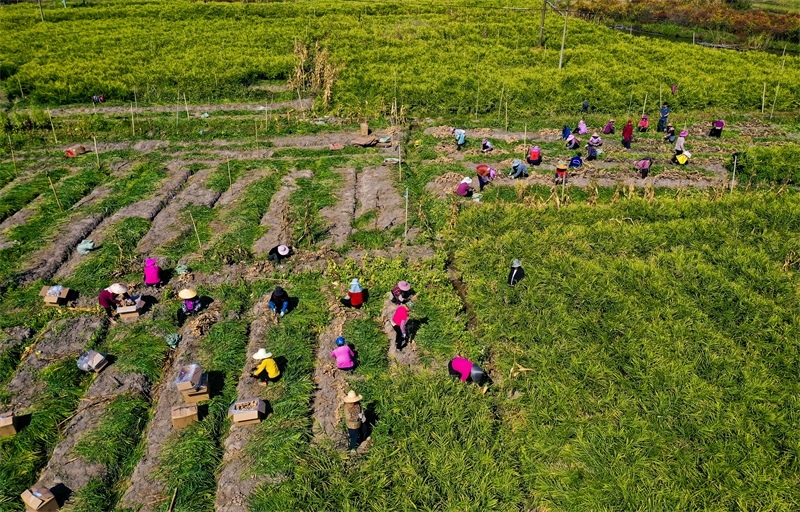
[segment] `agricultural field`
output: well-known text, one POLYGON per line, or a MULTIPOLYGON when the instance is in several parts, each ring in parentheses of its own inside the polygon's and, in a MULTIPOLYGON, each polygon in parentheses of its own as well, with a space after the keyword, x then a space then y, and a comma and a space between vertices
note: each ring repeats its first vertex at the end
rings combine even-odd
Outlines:
POLYGON ((562 18, 547 14, 547 50, 536 49, 538 30, 518 31, 532 16, 499 1, 480 11, 464 4, 200 3, 121 1, 45 5, 42 24, 36 4, 0 5, 0 343, 0 412, 13 411, 20 419, 16 435, 0 438, 0 512, 25 510, 19 494, 38 482, 52 490, 65 511, 484 510, 796 510, 800 505, 798 414, 800 215, 796 58, 755 53, 741 54, 634 38, 575 20, 569 25, 582 39, 567 49, 565 69, 557 70, 562 18), (688 166, 670 164, 671 148, 657 132, 637 133, 630 151, 609 135, 599 159, 571 172, 568 184, 553 184, 554 165, 573 156, 559 137, 563 125, 575 126, 584 98, 594 107, 582 116, 591 130, 647 112, 654 122, 660 99, 670 100, 677 129, 687 131, 688 166), (184 401, 173 383, 181 367, 194 361, 207 371, 211 396, 200 404, 198 421, 176 431, 170 410, 184 401), (123 281, 147 302, 142 317, 109 325, 96 301, 101 289, 123 281), (396 350, 388 291, 400 280, 410 281, 413 293, 408 346, 396 350), (350 389, 361 395, 370 437, 350 452, 341 404, 350 389), (454 188, 481 163, 493 166, 500 175, 474 200, 457 197, 454 188), (447 362, 463 356, 487 369, 486 385, 465 384, 448 376, 447 362), (227 412, 234 401, 258 397, 268 405, 260 423, 235 425, 227 412), (262 347, 274 354, 282 374, 263 388, 251 376, 253 354, 262 347), (519 181, 507 177, 511 163, 535 144, 543 150, 544 162, 519 181), (178 325, 179 290, 196 288, 206 309, 178 325), (108 354, 112 363, 97 375, 78 370, 76 358, 89 348, 108 354), (683 74, 672 58, 677 52, 697 59, 697 74, 672 97, 668 87, 683 74), (340 335, 356 350, 355 372, 340 371, 330 356, 340 335), (56 283, 74 290, 65 306, 46 307, 39 291, 56 283), (143 284, 144 259, 156 258, 167 275, 163 288, 143 284), (359 278, 368 296, 360 310, 341 305, 351 279, 359 278), (288 290, 292 309, 282 318, 267 305, 276 284, 288 290), (280 266, 267 259, 268 250, 283 242, 295 250, 280 266), (526 277, 513 288, 506 283, 510 262, 521 258, 526 277), (656 159, 648 178, 637 177, 632 162, 648 155, 656 159), (353 146, 366 122, 380 145, 353 146), (721 138, 708 137, 710 122, 723 116, 727 123, 721 138), (466 128, 468 144, 458 151, 449 127, 466 128), (600 39, 612 62, 591 58, 600 39), (94 250, 82 255, 75 249, 82 240, 94 240, 94 250), (108 103, 92 106, 86 96, 106 93, 108 103), (636 65, 661 70, 636 80, 636 65), (87 152, 67 159, 63 152, 79 144, 87 152), (484 137, 495 145, 492 153, 479 152, 484 137))

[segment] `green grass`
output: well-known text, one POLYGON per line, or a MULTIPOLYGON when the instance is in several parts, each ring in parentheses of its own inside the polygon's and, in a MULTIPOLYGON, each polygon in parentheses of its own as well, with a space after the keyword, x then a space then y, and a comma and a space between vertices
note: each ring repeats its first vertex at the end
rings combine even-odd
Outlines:
MULTIPOLYGON (((10 188, 0 199, 0 220, 4 220, 18 211, 38 196, 50 189, 47 173, 38 173, 28 180, 21 181, 10 188)), ((55 183, 70 172, 66 169, 61 168, 50 171, 49 175, 51 180, 55 183)))
POLYGON ((148 321, 141 319, 131 325, 122 323, 114 329, 112 335, 108 337, 103 345, 102 350, 114 356, 114 364, 122 373, 140 373, 146 376, 150 382, 156 383, 161 375, 164 362, 170 350, 163 335, 177 331, 170 321, 148 321))
POLYGON ((167 257, 172 261, 177 261, 186 255, 199 250, 198 241, 197 237, 199 234, 200 242, 204 244, 210 240, 213 234, 213 230, 209 224, 216 218, 218 211, 212 208, 190 204, 182 209, 179 216, 180 221, 184 227, 180 235, 161 247, 156 251, 159 255, 167 257), (197 234, 192 226, 192 219, 193 217, 197 230, 197 234))
POLYGON ((167 176, 165 169, 161 164, 150 162, 146 162, 135 166, 129 173, 111 184, 111 192, 97 203, 86 208, 86 211, 93 213, 102 213, 108 215, 124 207, 151 196, 157 189, 159 182, 167 176))
MULTIPOLYGON (((348 344, 354 346, 358 362, 357 369, 358 373, 373 375, 388 369, 387 349, 388 343, 387 337, 378 323, 371 319, 357 319, 346 322, 342 333, 348 344)), ((379 296, 373 300, 380 300, 379 296)))

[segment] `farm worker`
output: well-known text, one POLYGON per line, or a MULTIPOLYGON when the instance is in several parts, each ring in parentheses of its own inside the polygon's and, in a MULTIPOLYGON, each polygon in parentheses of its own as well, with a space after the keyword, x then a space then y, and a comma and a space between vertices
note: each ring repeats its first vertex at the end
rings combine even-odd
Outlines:
POLYGON ((600 147, 603 145, 603 141, 601 137, 599 136, 597 132, 594 132, 588 141, 588 145, 595 148, 600 147))
POLYGON ((603 129, 603 133, 606 134, 613 134, 615 133, 615 129, 614 125, 615 119, 611 118, 608 123, 607 123, 603 129))
POLYGON ((515 179, 519 178, 528 177, 528 170, 527 166, 518 159, 514 159, 512 163, 511 172, 509 176, 515 179))
POLYGON ((493 178, 493 174, 495 174, 494 169, 485 164, 479 164, 477 167, 477 172, 479 184, 479 190, 482 192, 485 186, 488 185, 493 178))
POLYGON ((541 164, 542 160, 542 155, 539 146, 533 146, 529 151, 526 159, 528 164, 537 166, 541 164))
POLYGON ((391 301, 396 304, 401 304, 406 302, 409 300, 411 293, 411 289, 410 284, 405 281, 399 281, 395 287, 393 287, 390 293, 391 297, 391 301))
POLYGON ((471 186, 472 178, 468 177, 462 178, 462 180, 456 190, 457 195, 464 197, 471 197, 473 193, 471 186))
POLYGON ((115 297, 118 295, 122 295, 124 299, 130 299, 127 286, 120 283, 114 283, 107 288, 101 291, 98 298, 99 305, 105 310, 110 323, 115 326, 116 321, 113 317, 114 311, 116 307, 121 305, 123 303, 115 297))
POLYGON ((643 115, 641 119, 638 124, 637 131, 641 133, 643 133, 647 131, 649 124, 647 115, 643 115))
POLYGON ((396 334, 395 345, 397 351, 401 351, 404 346, 407 339, 407 332, 406 328, 409 315, 409 309, 407 305, 401 304, 396 310, 390 322, 396 334))
POLYGON ((672 143, 676 141, 675 129, 672 123, 668 123, 666 127, 666 133, 664 137, 664 141, 672 143))
POLYGON ((347 370, 352 374, 355 365, 354 360, 355 355, 353 351, 346 343, 344 337, 338 337, 335 342, 337 347, 330 355, 330 357, 335 358, 337 366, 340 370, 347 370))
POLYGON ((351 281, 348 293, 348 297, 340 300, 342 304, 348 307, 360 308, 363 303, 363 291, 359 281, 356 277, 351 281))
POLYGON ((659 132, 663 131, 668 121, 668 118, 671 112, 671 110, 668 105, 668 103, 664 102, 662 107, 660 110, 660 117, 658 125, 658 130, 659 132))
POLYGON ((566 163, 560 160, 556 166, 555 175, 555 182, 558 183, 560 182, 566 185, 568 178, 568 167, 566 163))
POLYGON ((581 153, 579 152, 570 160, 569 167, 570 168, 578 168, 582 166, 583 165, 583 161, 581 157, 581 153))
POLYGON ((637 176, 643 179, 647 178, 651 165, 652 167, 653 160, 650 156, 643 159, 635 162, 634 164, 637 171, 637 176))
POLYGON ((260 362, 257 368, 253 372, 252 377, 260 379, 260 386, 266 386, 267 382, 270 381, 274 382, 279 378, 280 374, 279 368, 271 353, 262 348, 261 347, 252 357, 253 359, 260 362))
POLYGON ((629 119, 626 124, 623 128, 622 133, 622 143, 625 148, 630 149, 632 140, 633 130, 632 120, 629 119))
POLYGON ((583 119, 581 119, 578 124, 578 134, 581 135, 588 133, 588 129, 586 124, 583 119))
POLYGON ((461 129, 452 128, 451 133, 455 135, 457 146, 457 150, 461 150, 466 143, 466 134, 465 130, 461 129))
POLYGON ((571 134, 571 130, 569 126, 565 125, 562 130, 562 133, 561 138, 565 140, 567 140, 571 134))
POLYGON ((464 358, 457 357, 448 362, 448 371, 451 376, 459 377, 462 382, 466 381, 469 379, 476 384, 480 384, 485 377, 485 373, 479 366, 464 358))
POLYGON ((161 270, 157 265, 157 260, 152 258, 145 259, 144 276, 144 281, 145 285, 161 285, 161 278, 160 274, 161 270))
POLYGON ((361 405, 358 403, 363 399, 362 395, 356 395, 355 391, 350 390, 344 399, 344 410, 345 422, 347 426, 349 435, 349 450, 354 450, 358 447, 360 437, 366 439, 366 419, 363 413, 361 405))
POLYGON ((576 149, 580 147, 580 140, 574 135, 570 135, 567 140, 566 144, 566 148, 572 150, 576 149))
POLYGON ((286 245, 279 245, 272 248, 268 253, 268 259, 276 264, 280 264, 282 259, 288 258, 292 253, 291 248, 286 245))
POLYGON ((674 149, 675 149, 675 154, 681 154, 685 152, 685 138, 689 133, 685 131, 682 131, 677 139, 674 149))
POLYGON ((596 159, 598 155, 597 150, 596 148, 587 144, 586 146, 587 150, 587 161, 591 161, 596 159))
POLYGON ((183 325, 187 317, 195 315, 202 307, 202 303, 196 291, 197 290, 187 288, 182 290, 178 293, 178 297, 182 300, 181 307, 178 311, 178 319, 179 327, 183 325))
POLYGON ((483 153, 488 153, 494 150, 494 147, 492 143, 487 139, 483 139, 482 141, 481 150, 483 153))
POLYGON ((581 112, 584 113, 588 112, 589 107, 589 103, 588 101, 584 101, 582 104, 581 112))
POLYGON ((274 313, 278 314, 278 308, 280 308, 279 316, 282 317, 284 316, 288 309, 289 303, 288 296, 283 288, 277 285, 270 297, 268 304, 270 308, 274 313))
POLYGON ((508 279, 508 285, 513 286, 525 277, 525 272, 521 265, 521 261, 518 259, 514 259, 512 262, 511 268, 508 279))
POLYGON ((712 123, 712 127, 709 136, 718 138, 721 137, 722 129, 724 128, 725 122, 722 120, 717 120, 712 123))
POLYGON ((671 85, 671 92, 673 96, 675 96, 677 91, 678 87, 677 85, 671 85))

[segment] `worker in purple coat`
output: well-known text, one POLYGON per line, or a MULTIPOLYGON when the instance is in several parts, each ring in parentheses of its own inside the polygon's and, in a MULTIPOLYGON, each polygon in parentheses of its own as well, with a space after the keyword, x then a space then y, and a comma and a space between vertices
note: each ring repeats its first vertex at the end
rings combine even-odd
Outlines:
POLYGON ((461 182, 457 188, 456 192, 458 196, 465 197, 471 197, 473 193, 471 186, 472 180, 470 177, 465 177, 461 182))

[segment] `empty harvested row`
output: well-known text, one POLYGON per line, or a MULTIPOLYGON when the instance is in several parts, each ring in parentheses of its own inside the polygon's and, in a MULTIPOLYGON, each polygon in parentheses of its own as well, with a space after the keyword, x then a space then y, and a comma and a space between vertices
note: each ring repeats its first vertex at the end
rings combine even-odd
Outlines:
POLYGON ((353 168, 335 169, 342 177, 344 181, 339 192, 337 193, 338 203, 332 206, 323 207, 319 214, 324 217, 329 228, 328 233, 329 237, 320 244, 324 247, 338 247, 346 243, 351 232, 356 209, 356 197, 359 185, 359 177, 357 169, 353 168))
POLYGON ((289 242, 291 238, 291 227, 288 220, 289 216, 289 209, 288 198, 295 189, 295 181, 299 178, 311 178, 314 174, 309 170, 293 171, 283 179, 281 189, 273 195, 269 210, 262 218, 261 225, 269 227, 267 232, 253 244, 253 249, 256 254, 264 254, 277 245, 289 242))
POLYGON ((402 223, 404 219, 404 199, 395 188, 390 168, 383 166, 364 168, 358 179, 357 192, 358 208, 355 213, 355 218, 359 217, 369 210, 376 210, 378 214, 375 227, 380 230, 389 229, 402 223))

